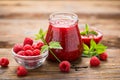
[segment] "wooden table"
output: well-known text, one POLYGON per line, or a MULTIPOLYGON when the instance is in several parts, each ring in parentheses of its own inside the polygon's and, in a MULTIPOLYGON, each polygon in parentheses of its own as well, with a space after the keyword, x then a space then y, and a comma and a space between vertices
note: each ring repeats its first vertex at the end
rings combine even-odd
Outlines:
POLYGON ((55 80, 59 79, 68 80, 120 80, 120 2, 119 0, 115 1, 109 0, 104 1, 94 0, 90 1, 84 0, 77 1, 79 0, 74 1, 70 0, 62 1, 52 0, 54 1, 50 1, 44 0, 46 1, 42 1, 34 0, 36 1, 28 0, 21 0, 23 1, 18 0, 14 1, 6 0, 1 0, 0 3, 0 57, 7 57, 10 61, 9 67, 5 68, 0 67, 0 80, 8 79, 15 80, 27 79, 28 80, 55 80), (18 65, 15 61, 11 55, 11 49, 15 43, 21 43, 25 37, 30 37, 34 38, 34 34, 38 32, 40 28, 42 28, 47 31, 48 26, 48 22, 49 14, 59 11, 60 11, 62 12, 66 11, 75 12, 79 17, 79 24, 82 25, 87 23, 90 25, 100 29, 103 32, 104 36, 102 43, 109 47, 108 48, 106 52, 107 52, 109 56, 107 61, 102 61, 100 67, 95 68, 91 68, 89 65, 89 59, 91 58, 83 58, 82 56, 82 60, 79 60, 75 62, 76 66, 83 66, 87 64, 88 68, 81 68, 76 71, 75 69, 71 69, 70 73, 64 73, 60 72, 58 67, 58 63, 54 63, 49 61, 46 61, 42 66, 37 69, 33 70, 29 70, 28 76, 22 77, 20 77, 16 76, 16 69, 18 65))

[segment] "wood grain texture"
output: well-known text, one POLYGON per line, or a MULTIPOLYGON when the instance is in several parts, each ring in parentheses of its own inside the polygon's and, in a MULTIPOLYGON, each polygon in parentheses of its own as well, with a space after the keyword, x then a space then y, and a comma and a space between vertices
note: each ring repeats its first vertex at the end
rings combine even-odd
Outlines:
POLYGON ((61 80, 59 79, 66 80, 120 80, 120 34, 120 5, 120 1, 118 0, 74 0, 76 1, 68 0, 63 1, 51 0, 53 1, 47 0, 34 0, 36 1, 30 0, 0 0, 0 58, 2 57, 6 57, 10 60, 10 64, 8 68, 4 68, 0 67, 0 80, 8 79, 15 80, 13 79, 19 80, 23 79, 24 80, 61 80), (110 55, 107 61, 102 61, 100 67, 95 68, 91 68, 89 65, 89 58, 83 58, 72 63, 76 65, 77 66, 88 66, 88 68, 82 68, 77 71, 75 69, 71 69, 70 73, 62 73, 60 72, 58 67, 58 63, 54 63, 49 61, 46 61, 42 66, 37 69, 33 70, 29 70, 29 72, 28 76, 24 77, 17 77, 16 74, 16 69, 18 65, 13 58, 11 54, 11 49, 15 43, 21 43, 25 37, 30 37, 34 38, 34 34, 38 32, 40 28, 47 30, 48 26, 48 19, 50 14, 54 12, 60 12, 58 11, 65 12, 63 11, 75 12, 79 17, 79 26, 82 26, 87 23, 91 26, 93 26, 97 28, 102 32, 104 36, 102 42, 104 44, 108 46, 108 48, 106 52, 110 55))
POLYGON ((56 1, 58 0, 53 1, 49 0, 48 1, 44 0, 46 1, 1 1, 0 4, 0 17, 3 18, 10 18, 10 19, 12 18, 27 19, 25 18, 29 19, 33 18, 34 19, 44 19, 48 18, 49 14, 53 12, 64 12, 68 11, 69 12, 73 12, 77 13, 80 17, 85 17, 85 18, 89 17, 106 18, 112 18, 119 19, 120 17, 120 5, 119 1, 78 1, 80 0, 74 1, 56 1))

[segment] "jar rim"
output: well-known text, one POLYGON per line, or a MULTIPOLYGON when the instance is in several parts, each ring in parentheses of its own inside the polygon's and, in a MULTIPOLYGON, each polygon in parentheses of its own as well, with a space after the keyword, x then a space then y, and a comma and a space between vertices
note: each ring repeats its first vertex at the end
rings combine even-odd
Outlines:
POLYGON ((49 17, 49 23, 52 25, 54 25, 54 27, 64 27, 62 26, 66 27, 65 26, 68 27, 69 27, 76 24, 78 21, 78 17, 75 13, 69 12, 54 12, 56 13, 52 13, 49 17))
POLYGON ((72 20, 75 20, 75 22, 78 21, 78 17, 75 13, 69 12, 55 12, 51 14, 50 13, 49 20, 50 22, 54 17, 56 15, 68 15, 66 16, 70 15, 69 16, 71 15, 72 16, 72 20))

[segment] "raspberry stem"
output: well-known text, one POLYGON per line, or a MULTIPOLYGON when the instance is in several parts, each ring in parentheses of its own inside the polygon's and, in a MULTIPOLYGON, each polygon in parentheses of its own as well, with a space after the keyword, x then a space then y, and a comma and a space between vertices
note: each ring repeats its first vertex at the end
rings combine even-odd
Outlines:
MULTIPOLYGON (((56 59, 60 64, 61 61, 53 52, 49 47, 50 54, 51 53, 56 59)), ((49 45, 48 44, 44 38, 43 36, 41 39, 44 43, 45 45, 49 45)))
POLYGON ((57 57, 53 52, 51 49, 49 49, 50 53, 54 56, 59 63, 61 62, 59 58, 57 58, 57 57))

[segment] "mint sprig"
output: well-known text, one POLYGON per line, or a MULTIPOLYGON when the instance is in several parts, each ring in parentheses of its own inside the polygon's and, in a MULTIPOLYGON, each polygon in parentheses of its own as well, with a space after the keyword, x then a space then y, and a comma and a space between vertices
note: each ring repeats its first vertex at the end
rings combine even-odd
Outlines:
POLYGON ((41 53, 43 53, 47 50, 52 49, 62 49, 62 48, 59 42, 53 42, 53 41, 48 44, 50 45, 47 44, 43 46, 42 45, 41 53))
POLYGON ((39 39, 43 41, 44 45, 43 47, 42 45, 41 52, 42 53, 43 53, 48 50, 48 52, 49 50, 51 54, 60 62, 61 62, 53 52, 51 49, 62 49, 62 48, 59 42, 52 41, 48 43, 46 41, 44 37, 45 37, 46 32, 45 32, 41 29, 40 29, 38 34, 34 35, 37 37, 34 39, 38 40, 39 40, 39 39))
POLYGON ((100 43, 96 44, 94 40, 92 39, 90 42, 90 47, 89 47, 85 44, 83 44, 84 50, 83 52, 83 56, 88 57, 97 56, 103 53, 103 51, 104 53, 107 47, 104 45, 100 43))
POLYGON ((88 24, 85 24, 85 30, 79 33, 84 36, 84 35, 88 35, 86 36, 91 35, 98 35, 98 33, 97 32, 93 30, 89 30, 89 28, 88 24))

